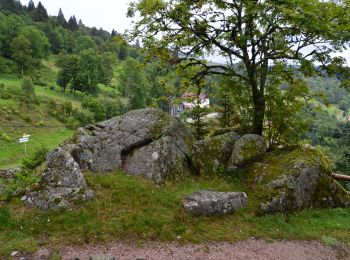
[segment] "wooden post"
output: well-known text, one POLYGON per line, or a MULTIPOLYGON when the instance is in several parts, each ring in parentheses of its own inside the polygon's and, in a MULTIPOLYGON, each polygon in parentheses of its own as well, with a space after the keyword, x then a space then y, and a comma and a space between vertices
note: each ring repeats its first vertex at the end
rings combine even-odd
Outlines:
POLYGON ((332 178, 336 180, 349 181, 350 181, 350 176, 346 175, 343 175, 332 173, 332 178))

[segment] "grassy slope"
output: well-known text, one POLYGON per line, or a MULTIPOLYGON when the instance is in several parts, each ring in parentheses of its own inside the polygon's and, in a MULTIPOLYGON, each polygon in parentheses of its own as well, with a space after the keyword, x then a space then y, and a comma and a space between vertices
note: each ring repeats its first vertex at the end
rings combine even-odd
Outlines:
MULTIPOLYGON (((25 158, 24 149, 24 145, 18 144, 18 139, 24 134, 30 134, 31 136, 28 146, 28 155, 32 154, 37 148, 43 145, 50 149, 56 147, 62 142, 71 136, 73 131, 64 127, 64 125, 47 113, 47 104, 42 104, 39 106, 24 106, 19 101, 12 99, 0 99, 0 116, 4 111, 8 117, 6 118, 0 118, 0 134, 6 134, 11 140, 7 141, 0 138, 0 169, 5 168, 12 167, 20 165, 21 160, 25 158), (8 125, 23 126, 31 125, 37 127, 25 127, 21 128, 8 126, 8 125), (45 126, 60 126, 57 128, 45 128, 45 126), (39 122, 43 123, 43 127, 36 126, 39 122), (30 118, 30 122, 24 121, 25 117, 30 118)), ((48 86, 35 86, 35 92, 37 96, 43 100, 52 100, 58 103, 71 102, 74 108, 81 108, 81 101, 82 97, 77 94, 72 94, 68 92, 64 93, 60 89, 55 82, 58 73, 58 69, 55 65, 55 56, 51 55, 48 60, 43 61, 43 68, 40 72, 40 79, 48 86)), ((6 75, 0 75, 0 83, 10 88, 16 89, 20 89, 20 80, 18 76, 6 75)), ((99 96, 109 98, 118 95, 117 89, 99 85, 101 92, 99 96)), ((112 86, 119 86, 117 79, 112 78, 112 86)), ((114 70, 116 75, 120 72, 121 66, 116 66, 114 70)))
MULTIPOLYGON (((24 134, 31 134, 30 142, 28 144, 28 155, 35 151, 35 149, 43 145, 50 149, 51 149, 72 135, 72 131, 64 127, 63 124, 58 121, 47 113, 47 104, 43 103, 38 106, 34 105, 24 105, 15 100, 6 100, 0 99, 1 112, 6 113, 6 118, 0 118, 0 133, 5 134, 11 139, 9 140, 0 140, 0 168, 5 168, 11 166, 15 166, 19 165, 21 160, 25 157, 23 144, 18 144, 18 139, 24 134), (59 128, 47 128, 44 126, 59 126, 59 128), (16 127, 18 126, 32 126, 30 127, 16 127)), ((48 98, 48 97, 60 102, 67 101, 71 101, 71 97, 66 97, 59 92, 53 91, 48 88, 36 86, 35 90, 38 97, 48 98)), ((5 79, 1 78, 0 83, 13 88, 19 88, 19 79, 5 79)))
POLYGON ((82 207, 78 207, 72 211, 46 212, 26 208, 16 199, 0 209, 0 255, 7 255, 14 250, 25 252, 33 252, 40 246, 81 245, 87 243, 101 242, 119 239, 140 242, 147 240, 188 242, 235 241, 253 237, 270 239, 312 239, 328 241, 340 241, 350 244, 350 209, 326 209, 308 210, 296 213, 287 217, 281 214, 258 217, 254 215, 254 194, 248 192, 249 204, 247 208, 232 215, 217 217, 193 217, 187 214, 182 207, 181 198, 199 189, 213 189, 221 191, 245 190, 238 179, 230 178, 202 178, 192 177, 167 183, 164 187, 159 188, 151 182, 135 177, 127 176, 121 173, 100 176, 87 175, 89 184, 95 191, 96 198, 82 207))

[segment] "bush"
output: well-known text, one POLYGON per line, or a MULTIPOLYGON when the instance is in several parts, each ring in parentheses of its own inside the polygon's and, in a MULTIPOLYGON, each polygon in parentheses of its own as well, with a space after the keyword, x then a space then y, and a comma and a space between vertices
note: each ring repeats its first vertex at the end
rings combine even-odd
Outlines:
POLYGON ((19 98, 20 101, 26 104, 30 104, 34 103, 37 104, 38 102, 35 95, 35 88, 33 83, 30 78, 24 77, 21 82, 20 87, 21 85, 21 92, 19 98))
POLYGON ((22 92, 23 92, 28 95, 28 94, 31 95, 35 95, 35 88, 33 83, 31 79, 27 77, 24 77, 21 81, 21 86, 20 84, 21 88, 22 92))
POLYGON ((88 110, 84 109, 76 109, 78 110, 74 110, 73 115, 74 119, 76 119, 80 124, 80 126, 84 126, 88 124, 93 123, 95 122, 94 115, 93 113, 88 110))
POLYGON ((63 103, 62 108, 65 114, 69 116, 71 115, 73 111, 73 107, 71 102, 67 101, 63 103))
POLYGON ((11 139, 8 135, 4 133, 0 133, 0 140, 3 140, 8 142, 12 140, 11 139))
POLYGON ((22 163, 24 169, 29 170, 33 170, 39 166, 46 160, 46 156, 48 152, 48 150, 46 147, 42 146, 40 148, 36 149, 36 151, 28 158, 23 160, 22 163))
POLYGON ((82 106, 83 108, 88 110, 92 113, 94 114, 94 119, 97 121, 101 121, 106 119, 106 109, 103 104, 103 103, 98 100, 98 99, 90 97, 83 99, 82 106))

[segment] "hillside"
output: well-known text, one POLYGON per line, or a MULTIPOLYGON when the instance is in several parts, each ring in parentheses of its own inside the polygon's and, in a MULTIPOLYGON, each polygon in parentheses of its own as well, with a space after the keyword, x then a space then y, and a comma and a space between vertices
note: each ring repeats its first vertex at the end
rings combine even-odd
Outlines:
MULTIPOLYGON (((297 259, 303 256, 347 259, 350 255, 350 182, 346 180, 350 174, 350 93, 347 88, 350 81, 350 69, 337 59, 327 61, 322 70, 309 60, 327 57, 333 50, 316 49, 319 55, 307 56, 291 47, 305 31, 317 36, 317 40, 333 35, 332 40, 342 42, 344 24, 338 27, 327 21, 344 22, 331 16, 347 10, 338 1, 328 6, 328 1, 286 1, 277 4, 272 1, 234 1, 242 4, 228 7, 228 1, 143 1, 131 7, 128 14, 139 20, 141 27, 124 34, 88 26, 74 15, 66 19, 61 8, 56 15, 49 14, 41 2, 30 0, 27 5, 17 0, 0 0, 0 259, 34 258, 53 259, 71 258, 73 253, 82 258, 98 252, 121 254, 126 250, 151 253, 160 244, 159 257, 162 252, 171 258, 177 255, 191 257, 199 253, 185 250, 203 250, 206 257, 213 248, 228 250, 252 248, 248 255, 262 257, 261 251, 276 258, 275 246, 297 259), (242 30, 237 30, 236 17, 226 18, 226 8, 246 8, 236 12, 244 16, 242 30), (206 61, 203 57, 219 52, 231 62, 224 64, 206 61), (222 23, 238 35, 237 40, 215 27, 222 23), (297 32, 273 19, 284 16, 297 32), (175 19, 179 28, 168 29, 167 19, 175 19), (25 145, 18 140, 25 135, 31 135, 25 145), (214 15, 205 8, 222 11, 223 17, 218 13, 214 15), (276 23, 279 29, 268 30, 271 23, 276 23), (195 20, 197 14, 210 19, 195 20), (247 48, 256 51, 255 55, 247 54, 247 48), (143 244, 146 251, 134 249, 143 244), (165 253, 167 247, 178 252, 165 253), (311 18, 312 26, 304 25, 311 18), (115 245, 119 250, 108 248, 115 245)), ((96 19, 100 16, 96 5, 96 19)))

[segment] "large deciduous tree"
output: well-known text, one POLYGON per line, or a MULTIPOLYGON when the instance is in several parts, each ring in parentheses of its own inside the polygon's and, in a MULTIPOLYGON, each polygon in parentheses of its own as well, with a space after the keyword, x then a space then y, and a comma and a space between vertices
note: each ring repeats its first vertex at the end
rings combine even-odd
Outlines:
POLYGON ((175 50, 180 52, 180 59, 186 59, 185 69, 192 65, 202 67, 202 73, 227 75, 242 81, 249 90, 251 94, 253 113, 252 125, 254 133, 262 135, 263 131, 266 106, 265 90, 274 71, 270 68, 277 64, 284 64, 286 68, 286 73, 290 73, 291 62, 297 62, 298 66, 292 67, 309 71, 313 61, 319 61, 324 64, 330 61, 330 54, 334 49, 341 50, 342 46, 338 29, 343 27, 338 25, 346 14, 346 1, 296 0, 195 0, 141 0, 132 2, 127 15, 139 17, 132 32, 132 38, 142 37, 144 46, 157 51, 163 55, 172 54, 175 50), (227 63, 222 65, 210 64, 204 61, 204 56, 218 54, 226 59, 227 63))
POLYGON ((34 60, 32 56, 33 52, 30 41, 25 37, 22 35, 20 35, 13 39, 11 46, 12 50, 12 58, 17 62, 21 69, 21 75, 23 76, 24 74, 24 70, 31 67, 33 64, 34 60))

